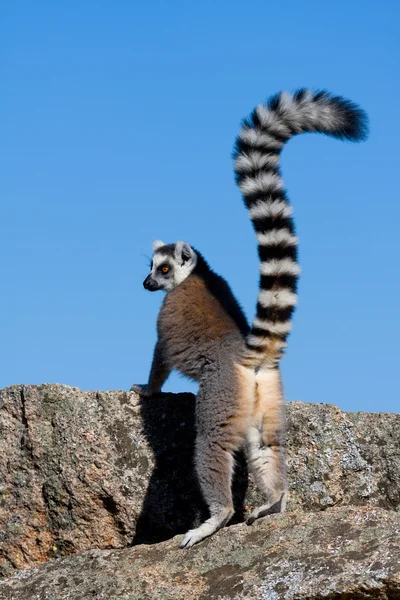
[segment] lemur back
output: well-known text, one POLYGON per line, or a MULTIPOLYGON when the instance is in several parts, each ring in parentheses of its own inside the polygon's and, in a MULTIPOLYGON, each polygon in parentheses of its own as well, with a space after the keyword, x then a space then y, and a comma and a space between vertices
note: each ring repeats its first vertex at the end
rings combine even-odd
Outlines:
MULTIPOLYGON (((197 263, 192 275, 168 293, 165 298, 159 314, 157 326, 158 336, 163 345, 165 355, 170 367, 178 370, 199 382, 206 365, 215 357, 222 342, 232 340, 233 355, 238 362, 245 349, 244 335, 248 333, 249 327, 242 311, 225 280, 211 270, 201 255, 197 251, 197 263)), ((162 248, 157 252, 162 255, 162 248)))
POLYGON ((257 236, 260 265, 260 286, 256 316, 250 329, 242 310, 225 280, 212 271, 200 253, 184 242, 169 245, 159 241, 153 243, 154 251, 151 272, 144 282, 144 287, 150 291, 163 290, 167 293, 158 318, 158 335, 148 385, 134 385, 131 389, 146 397, 159 392, 173 368, 200 382, 196 405, 196 425, 195 466, 201 489, 210 511, 210 518, 184 536, 180 546, 187 548, 207 537, 226 524, 233 514, 231 487, 235 451, 244 445, 250 469, 257 484, 265 496, 265 503, 252 511, 247 523, 272 512, 285 510, 287 492, 284 439, 283 396, 279 364, 291 326, 291 319, 297 300, 297 282, 300 271, 297 259, 297 243, 291 209, 280 172, 280 153, 284 145, 294 134, 314 131, 353 141, 365 139, 367 132, 367 118, 364 112, 348 100, 322 92, 314 93, 308 90, 300 90, 292 95, 281 93, 271 98, 266 104, 258 106, 244 123, 236 141, 234 153, 236 177, 257 236))

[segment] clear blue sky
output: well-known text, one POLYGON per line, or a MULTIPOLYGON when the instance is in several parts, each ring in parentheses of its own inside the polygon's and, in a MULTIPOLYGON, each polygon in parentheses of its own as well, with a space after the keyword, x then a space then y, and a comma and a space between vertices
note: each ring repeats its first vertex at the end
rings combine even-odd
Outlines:
MULTIPOLYGON (((0 388, 15 383, 60 382, 88 389, 126 389, 147 379, 155 336, 156 316, 163 294, 149 294, 142 289, 153 238, 171 242, 182 238, 200 249, 216 271, 227 277, 249 318, 253 318, 259 276, 255 238, 233 178, 230 154, 241 118, 270 94, 299 87, 325 88, 357 101, 370 115, 371 135, 367 144, 347 144, 317 135, 298 136, 283 151, 283 172, 295 210, 303 274, 300 286, 300 300, 283 370, 287 399, 334 403, 347 410, 397 411, 399 407, 399 218, 399 52, 398 31, 400 10, 397 2, 245 1, 61 1, 3 2, 0 8, 0 123, 1 289, 0 388)), ((174 375, 165 386, 166 391, 195 390, 194 384, 174 375)))

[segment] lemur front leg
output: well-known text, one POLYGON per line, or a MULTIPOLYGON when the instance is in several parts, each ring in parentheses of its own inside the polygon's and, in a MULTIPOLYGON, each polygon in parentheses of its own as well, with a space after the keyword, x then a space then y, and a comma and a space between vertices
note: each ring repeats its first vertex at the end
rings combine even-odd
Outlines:
POLYGON ((147 384, 133 384, 130 390, 135 392, 141 396, 148 397, 160 392, 163 385, 172 371, 168 365, 162 345, 159 340, 158 340, 155 346, 149 380, 147 384))

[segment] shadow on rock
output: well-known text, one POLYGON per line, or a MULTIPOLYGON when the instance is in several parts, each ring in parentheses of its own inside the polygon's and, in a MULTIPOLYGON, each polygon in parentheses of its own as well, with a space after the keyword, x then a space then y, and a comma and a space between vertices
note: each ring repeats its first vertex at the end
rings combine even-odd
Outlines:
MULTIPOLYGON (((151 398, 141 399, 141 413, 144 434, 154 454, 155 466, 149 482, 141 514, 138 520, 135 537, 132 544, 147 544, 161 542, 196 526, 210 515, 201 494, 194 471, 195 415, 195 396, 191 394, 178 394, 172 398, 166 394, 160 394, 151 398)), ((233 485, 234 504, 236 511, 232 523, 244 520, 244 500, 247 488, 248 472, 243 452, 236 455, 236 467, 233 485)))

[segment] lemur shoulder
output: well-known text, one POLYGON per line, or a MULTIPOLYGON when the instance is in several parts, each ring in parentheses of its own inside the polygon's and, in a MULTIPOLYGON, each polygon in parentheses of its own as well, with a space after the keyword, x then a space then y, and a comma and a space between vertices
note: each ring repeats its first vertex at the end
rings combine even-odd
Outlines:
POLYGON ((250 470, 265 497, 265 503, 251 512, 248 523, 273 511, 284 511, 287 497, 284 439, 283 395, 279 363, 287 344, 287 337, 291 329, 291 319, 297 300, 297 283, 300 271, 297 259, 297 239, 290 205, 280 172, 280 154, 285 143, 294 135, 305 132, 319 132, 341 139, 360 141, 367 137, 367 116, 357 105, 339 96, 302 89, 293 94, 279 93, 255 108, 243 125, 235 144, 234 155, 236 177, 257 236, 260 265, 260 287, 257 303, 257 313, 250 327, 227 282, 212 271, 200 253, 184 241, 171 244, 154 241, 151 271, 144 281, 144 287, 150 291, 163 290, 167 292, 157 322, 158 335, 148 385, 134 385, 131 389, 146 397, 160 391, 173 368, 199 382, 196 412, 195 468, 202 492, 211 516, 197 528, 186 532, 180 547, 188 548, 210 535, 227 523, 234 514, 231 487, 235 451, 244 445, 250 470))

